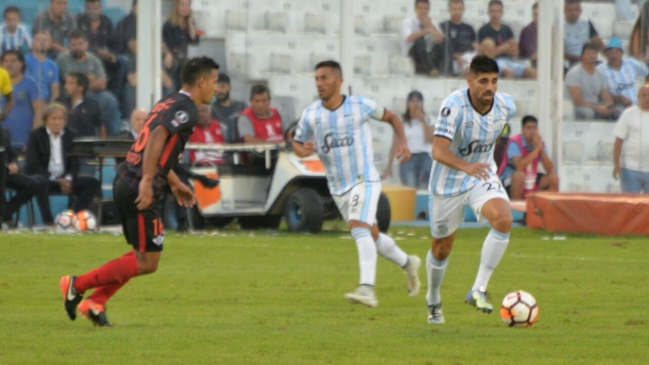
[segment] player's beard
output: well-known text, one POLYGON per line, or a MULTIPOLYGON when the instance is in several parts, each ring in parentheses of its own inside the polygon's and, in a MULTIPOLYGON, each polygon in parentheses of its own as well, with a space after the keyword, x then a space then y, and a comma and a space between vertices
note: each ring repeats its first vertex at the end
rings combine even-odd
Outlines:
POLYGON ((218 102, 222 102, 226 101, 230 98, 229 94, 231 93, 229 91, 225 93, 217 93, 216 96, 218 102), (221 97, 222 96, 224 97, 221 97))

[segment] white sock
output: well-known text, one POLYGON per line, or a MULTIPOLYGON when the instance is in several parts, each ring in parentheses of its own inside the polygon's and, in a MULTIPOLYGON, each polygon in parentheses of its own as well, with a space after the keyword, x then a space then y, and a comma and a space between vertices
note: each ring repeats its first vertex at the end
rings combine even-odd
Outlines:
POLYGON ((351 230, 351 234, 355 241, 357 246, 358 252, 360 272, 360 285, 365 285, 374 286, 376 274, 377 256, 377 251, 370 230, 365 228, 355 228, 351 230))
POLYGON ((428 283, 428 291, 426 297, 427 304, 430 305, 441 303, 441 295, 440 291, 442 283, 448 263, 448 257, 442 261, 437 260, 433 255, 431 250, 428 251, 426 262, 426 268, 428 283))
POLYGON ((480 290, 485 291, 491 276, 493 272, 503 257, 509 242, 510 233, 504 233, 497 231, 492 228, 484 241, 481 256, 481 260, 478 273, 475 281, 472 290, 480 290))
POLYGON ((380 255, 389 260, 393 262, 399 266, 403 268, 408 262, 408 258, 407 254, 400 249, 392 238, 382 233, 380 233, 376 243, 377 250, 380 255))

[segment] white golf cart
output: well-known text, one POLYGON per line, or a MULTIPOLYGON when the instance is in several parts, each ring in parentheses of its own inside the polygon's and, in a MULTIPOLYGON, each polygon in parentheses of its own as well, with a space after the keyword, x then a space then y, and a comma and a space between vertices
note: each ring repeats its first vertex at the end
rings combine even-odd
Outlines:
MULTIPOLYGON (((246 229, 263 228, 277 229, 283 216, 286 220, 286 224, 291 231, 316 233, 321 230, 324 219, 339 219, 340 215, 328 191, 324 168, 318 157, 314 155, 306 158, 301 158, 293 153, 290 145, 268 144, 197 144, 191 143, 186 145, 186 149, 207 152, 219 152, 225 156, 225 163, 216 165, 195 165, 191 167, 193 173, 219 180, 219 185, 212 188, 205 187, 199 180, 191 180, 197 199, 197 206, 189 212, 189 223, 191 228, 201 229, 209 225, 220 227, 237 218, 242 228, 246 229)), ((386 231, 390 223, 390 205, 386 196, 381 194, 377 211, 377 219, 380 230, 386 231)))

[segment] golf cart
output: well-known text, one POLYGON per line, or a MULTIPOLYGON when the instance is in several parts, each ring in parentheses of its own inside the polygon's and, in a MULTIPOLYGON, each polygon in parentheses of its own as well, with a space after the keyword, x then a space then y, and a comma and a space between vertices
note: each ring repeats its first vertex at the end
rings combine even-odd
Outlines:
MULTIPOLYGON (((266 143, 260 144, 202 144, 188 143, 185 149, 207 152, 219 152, 226 157, 224 164, 204 165, 193 165, 190 170, 196 174, 219 180, 218 186, 210 188, 205 186, 197 179, 191 180, 197 199, 197 204, 189 213, 189 226, 194 229, 202 229, 209 225, 221 228, 237 217, 242 229, 266 228, 277 229, 283 216, 290 231, 319 233, 325 219, 339 219, 340 215, 327 187, 324 166, 316 155, 301 158, 294 154, 290 145, 266 143)), ((390 222, 390 205, 386 196, 381 194, 377 211, 378 225, 382 232, 388 229, 390 222)))

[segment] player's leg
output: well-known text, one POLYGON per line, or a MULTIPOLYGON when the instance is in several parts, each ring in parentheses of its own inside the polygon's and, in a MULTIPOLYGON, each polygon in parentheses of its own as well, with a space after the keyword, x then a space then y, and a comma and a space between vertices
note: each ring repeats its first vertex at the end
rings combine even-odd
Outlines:
POLYGON ((429 206, 430 221, 432 240, 431 249, 428 253, 426 259, 426 266, 428 289, 426 296, 426 300, 428 309, 428 322, 431 324, 443 324, 445 320, 442 312, 441 287, 448 264, 448 257, 451 251, 455 236, 455 232, 460 223, 464 218, 464 206, 463 202, 464 196, 447 197, 431 195, 429 206))
POLYGON ((348 224, 351 230, 351 234, 357 246, 360 276, 358 289, 343 296, 353 303, 361 303, 370 307, 376 307, 378 304, 373 290, 375 282, 377 254, 371 231, 371 225, 367 223, 356 220, 350 220, 350 211, 358 211, 361 197, 360 194, 353 189, 342 195, 333 196, 335 202, 343 218, 348 224))
POLYGON ((372 227, 372 235, 377 238, 375 242, 377 248, 377 252, 383 257, 391 261, 403 269, 407 279, 407 286, 409 295, 412 297, 416 296, 419 292, 421 286, 418 273, 421 265, 421 259, 415 255, 409 255, 403 251, 389 235, 380 232, 377 225, 375 223, 372 227))
POLYGON ((487 313, 493 312, 493 307, 487 295, 487 286, 492 274, 504 255, 509 242, 512 219, 510 203, 499 179, 495 177, 488 181, 480 183, 473 188, 469 196, 469 203, 478 216, 489 221, 492 227, 483 244, 481 259, 477 276, 472 288, 467 294, 466 302, 487 313))
POLYGON ((558 176, 554 173, 550 173, 548 174, 539 174, 538 183, 539 191, 547 191, 554 192, 558 191, 559 185, 559 181, 558 176))

